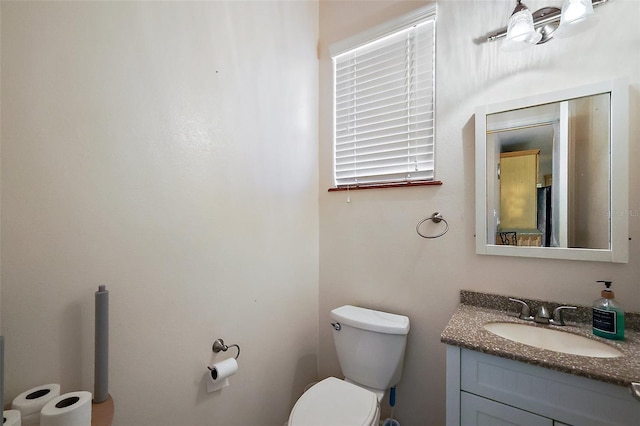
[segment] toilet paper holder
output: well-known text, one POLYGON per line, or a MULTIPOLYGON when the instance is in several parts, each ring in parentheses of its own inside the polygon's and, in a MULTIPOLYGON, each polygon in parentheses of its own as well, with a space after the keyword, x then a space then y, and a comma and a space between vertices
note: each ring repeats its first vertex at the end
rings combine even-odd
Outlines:
POLYGON ((229 348, 234 347, 238 348, 237 349, 237 353, 234 359, 238 359, 240 354, 240 348, 238 344, 226 345, 224 343, 223 339, 216 339, 213 344, 212 349, 214 353, 218 353, 221 351, 226 352, 229 348))

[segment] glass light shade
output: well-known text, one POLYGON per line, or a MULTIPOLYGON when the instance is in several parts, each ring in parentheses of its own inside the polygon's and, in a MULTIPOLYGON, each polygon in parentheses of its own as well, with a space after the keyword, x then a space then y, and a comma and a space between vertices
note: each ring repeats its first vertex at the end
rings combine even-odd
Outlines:
POLYGON ((519 3, 515 11, 509 19, 506 38, 501 46, 501 50, 506 51, 512 51, 521 50, 531 46, 539 42, 542 37, 541 34, 537 33, 534 28, 532 14, 529 9, 519 3))
POLYGON ((594 26, 598 21, 597 17, 594 13, 592 1, 590 0, 564 0, 561 15, 560 24, 553 37, 568 37, 582 32, 594 26))

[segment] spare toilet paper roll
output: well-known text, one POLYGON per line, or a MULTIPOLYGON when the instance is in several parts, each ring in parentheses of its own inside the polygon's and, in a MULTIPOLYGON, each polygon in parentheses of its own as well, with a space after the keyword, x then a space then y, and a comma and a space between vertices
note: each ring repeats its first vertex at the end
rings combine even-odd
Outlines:
POLYGON ((21 426, 21 415, 20 411, 11 409, 13 410, 4 410, 3 413, 3 417, 4 421, 3 426, 21 426))
POLYGON ((26 416, 22 416, 21 419, 21 426, 39 426, 40 424, 40 413, 38 412, 39 413, 34 413, 26 416))
POLYGON ((25 418, 32 415, 37 415, 37 422, 39 422, 39 414, 42 408, 50 401, 60 395, 60 384, 47 384, 32 388, 20 394, 12 401, 11 408, 20 411, 23 425, 31 424, 33 423, 25 423, 25 418))
POLYGON ((213 392, 219 390, 229 385, 229 377, 237 372, 238 366, 237 362, 234 358, 230 358, 223 361, 216 363, 209 367, 209 371, 207 383, 207 392, 213 392))
POLYGON ((42 409, 40 415, 40 426, 91 426, 91 405, 92 393, 85 391, 78 391, 64 394, 57 397, 47 403, 42 409))

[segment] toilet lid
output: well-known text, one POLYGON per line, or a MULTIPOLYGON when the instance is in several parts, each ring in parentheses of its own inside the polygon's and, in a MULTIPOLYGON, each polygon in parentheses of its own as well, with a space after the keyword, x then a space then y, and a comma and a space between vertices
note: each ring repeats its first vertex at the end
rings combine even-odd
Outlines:
POLYGON ((317 383, 304 393, 297 401, 291 413, 288 426, 373 426, 378 420, 379 412, 377 395, 358 386, 333 377, 329 377, 317 383))

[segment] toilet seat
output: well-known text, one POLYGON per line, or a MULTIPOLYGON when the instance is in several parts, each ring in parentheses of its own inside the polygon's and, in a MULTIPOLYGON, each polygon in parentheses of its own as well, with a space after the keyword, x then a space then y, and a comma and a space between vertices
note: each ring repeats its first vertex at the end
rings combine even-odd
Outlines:
POLYGON ((373 426, 378 424, 380 414, 378 399, 375 394, 358 386, 333 377, 330 377, 319 382, 306 391, 298 400, 293 408, 287 426, 373 426))

